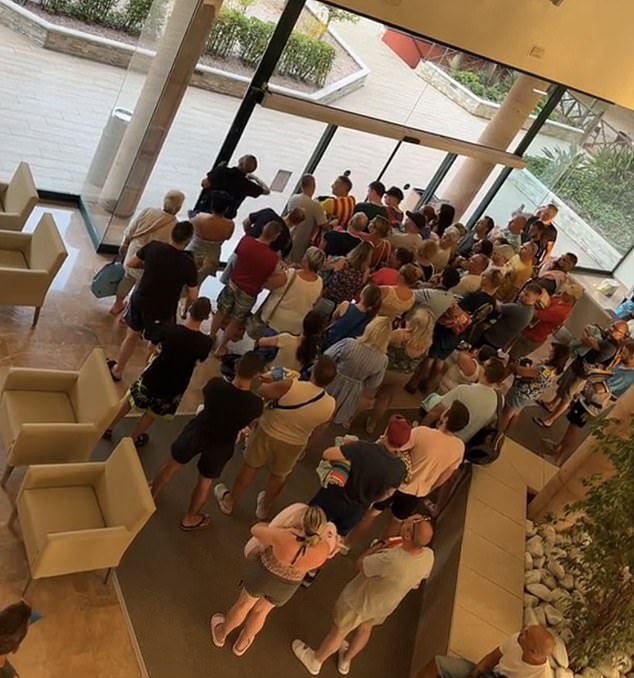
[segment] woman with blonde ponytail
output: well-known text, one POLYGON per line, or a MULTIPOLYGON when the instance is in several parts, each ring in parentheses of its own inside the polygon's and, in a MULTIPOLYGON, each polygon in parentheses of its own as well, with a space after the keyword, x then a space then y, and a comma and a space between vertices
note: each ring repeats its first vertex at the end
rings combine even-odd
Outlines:
POLYGON ((223 647, 228 636, 236 629, 242 628, 232 647, 235 656, 242 656, 248 649, 263 626, 268 615, 274 607, 280 607, 289 601, 309 571, 319 569, 339 547, 335 528, 328 521, 321 507, 294 504, 283 511, 269 523, 257 523, 251 529, 252 537, 244 548, 248 563, 238 600, 226 614, 216 613, 211 618, 211 638, 216 647, 223 647))
POLYGON ((411 315, 404 328, 393 331, 387 351, 388 365, 384 378, 376 393, 373 409, 366 422, 366 429, 367 433, 373 433, 378 422, 385 413, 396 395, 401 391, 424 357, 432 343, 435 318, 431 311, 424 309, 418 309, 411 315))

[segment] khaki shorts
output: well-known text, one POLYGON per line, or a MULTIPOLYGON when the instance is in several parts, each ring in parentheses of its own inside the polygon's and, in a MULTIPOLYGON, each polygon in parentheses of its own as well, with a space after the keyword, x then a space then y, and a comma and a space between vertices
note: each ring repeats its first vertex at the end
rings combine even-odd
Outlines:
POLYGON ((377 626, 382 625, 387 617, 373 618, 365 618, 347 604, 341 595, 336 601, 333 613, 334 622, 337 628, 343 633, 347 635, 362 624, 369 624, 373 626, 377 626))
POLYGON ((272 475, 283 478, 290 474, 294 467, 305 446, 286 443, 273 438, 263 431, 261 426, 257 426, 254 433, 250 437, 247 449, 244 456, 246 464, 254 468, 266 467, 272 475))

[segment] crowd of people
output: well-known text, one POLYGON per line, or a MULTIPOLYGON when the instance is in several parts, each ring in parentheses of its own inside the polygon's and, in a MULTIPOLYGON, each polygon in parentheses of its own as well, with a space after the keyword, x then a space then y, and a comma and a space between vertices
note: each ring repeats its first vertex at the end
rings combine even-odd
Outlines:
MULTIPOLYGON (((484 215, 468 233, 449 204, 427 205, 416 211, 402 210, 403 190, 372 181, 362 201, 356 202, 349 172, 334 179, 329 195, 317 196, 315 177, 305 175, 283 214, 266 207, 250 213, 241 225, 244 231, 224 271, 214 314, 209 298, 198 296, 201 282, 218 271, 221 244, 233 236, 237 212, 245 198, 267 196, 269 189, 255 174, 257 159, 244 155, 235 167, 220 164, 203 179, 201 194, 188 222, 175 220, 184 198, 179 191, 168 192, 162 209, 144 210, 125 232, 121 248, 127 272, 111 311, 123 315, 128 331, 115 359, 108 361, 113 380, 120 381, 142 334, 150 345, 148 366, 132 383, 106 436, 133 406, 142 412, 132 435, 138 448, 147 444, 153 420, 174 415, 197 364, 213 354, 221 361, 223 375, 211 379, 203 389, 203 404, 172 442, 170 455, 151 484, 156 499, 182 467, 196 458, 199 476, 179 526, 186 531, 206 528, 211 519, 204 509, 212 491, 222 514, 232 514, 262 469, 267 473, 264 487, 257 495, 252 539, 245 549, 247 566, 238 600, 230 609, 211 618, 211 637, 218 648, 240 628, 232 647, 237 656, 245 654, 273 609, 286 603, 302 583, 310 583, 337 553, 346 553, 383 511, 391 514, 383 535, 358 559, 359 574, 343 590, 334 609, 334 626, 316 650, 297 639, 291 650, 313 676, 334 653, 344 676, 376 627, 393 612, 407 592, 429 576, 433 565, 432 520, 439 505, 429 499, 455 475, 481 431, 492 426, 508 431, 526 405, 540 399, 547 413, 535 423, 546 429, 565 413, 570 426, 561 442, 552 441, 554 460, 561 463, 575 446, 579 429, 634 383, 634 345, 626 322, 618 321, 605 330, 589 325, 580 338, 561 339, 561 329, 583 291, 569 276, 578 259, 573 252, 554 257, 556 206, 548 203, 533 214, 514 213, 505 227, 484 215), (346 433, 323 452, 318 471, 321 486, 314 496, 274 514, 277 501, 315 434, 334 421, 346 433), (404 391, 422 394, 422 421, 412 423, 399 414, 384 417, 404 391), (220 480, 239 440, 245 445, 241 469, 231 488, 220 480), (541 357, 540 348, 553 341, 549 354, 541 357), (365 433, 361 438, 348 434, 352 427, 365 433), (552 401, 541 398, 555 388, 552 401), (263 290, 268 297, 256 307, 263 290), (209 331, 202 326, 212 316, 209 331)), ((534 626, 497 649, 478 669, 458 667, 474 678, 500 665, 508 678, 545 675, 552 639, 546 630, 534 626)), ((456 666, 438 659, 423 675, 459 678, 456 666)))

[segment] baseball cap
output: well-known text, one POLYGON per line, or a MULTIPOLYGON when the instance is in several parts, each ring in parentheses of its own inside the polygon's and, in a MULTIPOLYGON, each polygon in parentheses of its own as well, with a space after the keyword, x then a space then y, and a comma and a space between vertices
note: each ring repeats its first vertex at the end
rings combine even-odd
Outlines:
POLYGON ((401 447, 409 441, 411 434, 412 427, 408 421, 400 415, 393 415, 389 420, 385 434, 385 438, 390 445, 394 447, 401 447))
POLYGON ((398 187, 396 186, 392 186, 386 191, 385 195, 386 195, 397 198, 400 202, 404 199, 404 195, 402 190, 398 187))
POLYGON ((406 211, 406 216, 409 218, 415 223, 419 230, 423 230, 427 226, 427 222, 426 218, 422 213, 418 212, 406 211))

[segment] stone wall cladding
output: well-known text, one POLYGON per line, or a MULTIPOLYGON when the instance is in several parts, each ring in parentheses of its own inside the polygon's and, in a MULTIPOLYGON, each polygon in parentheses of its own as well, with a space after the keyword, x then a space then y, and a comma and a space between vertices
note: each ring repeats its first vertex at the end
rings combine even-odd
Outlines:
MULTIPOLYGON (((453 79, 441 69, 432 63, 425 61, 421 61, 415 70, 417 74, 426 82, 444 94, 453 101, 474 115, 488 119, 492 119, 499 108, 499 104, 487 101, 476 96, 467 88, 453 79)), ((575 144, 580 142, 583 136, 583 131, 564 124, 548 120, 543 127, 544 134, 575 144)), ((528 129, 534 120, 534 116, 530 116, 523 125, 523 129, 528 129)))

